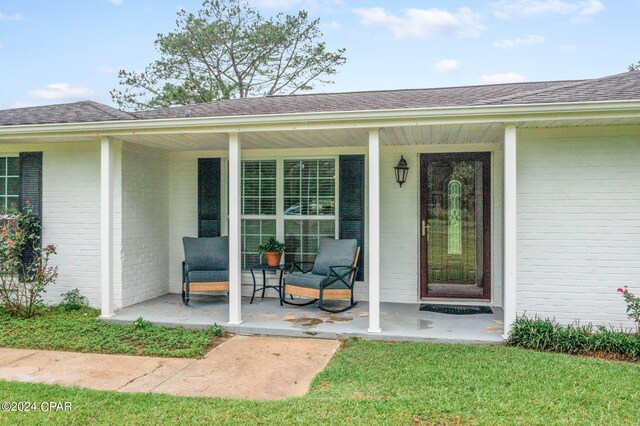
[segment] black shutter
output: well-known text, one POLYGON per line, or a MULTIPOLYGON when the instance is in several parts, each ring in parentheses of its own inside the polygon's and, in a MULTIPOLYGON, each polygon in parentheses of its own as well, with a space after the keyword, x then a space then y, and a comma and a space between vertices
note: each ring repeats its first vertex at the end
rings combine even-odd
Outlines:
MULTIPOLYGON (((31 215, 37 218, 40 225, 42 221, 42 152, 28 152, 20 154, 20 205, 21 212, 26 205, 30 204, 32 209, 31 215)), ((26 247, 22 255, 24 264, 29 265, 33 260, 35 256, 35 247, 26 247)), ((39 238, 37 245, 41 247, 41 241, 39 238)), ((38 233, 41 238, 41 228, 38 233)))
POLYGON ((358 273, 355 280, 361 281, 364 280, 365 216, 365 155, 346 155, 339 158, 339 173, 340 179, 339 186, 340 200, 339 211, 340 239, 347 239, 353 238, 357 239, 361 250, 358 262, 358 273))
POLYGON ((40 219, 42 218, 42 152, 27 152, 25 153, 20 153, 20 180, 21 184, 20 201, 20 205, 21 211, 29 203, 32 208, 32 215, 40 219))
POLYGON ((221 187, 220 183, 221 177, 221 163, 220 158, 200 158, 198 161, 198 237, 211 237, 220 236, 221 232, 221 187))

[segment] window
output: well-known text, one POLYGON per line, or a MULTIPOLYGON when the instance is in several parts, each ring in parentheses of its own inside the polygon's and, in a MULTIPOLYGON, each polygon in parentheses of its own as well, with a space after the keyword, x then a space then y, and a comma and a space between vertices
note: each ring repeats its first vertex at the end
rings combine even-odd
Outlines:
POLYGON ((0 157, 0 213, 15 211, 19 210, 20 180, 19 163, 19 157, 15 156, 16 157, 0 157))
POLYGON ((448 187, 448 254, 461 254, 461 199, 462 185, 459 180, 454 179, 449 182, 448 187))
POLYGON ((248 269, 252 265, 261 263, 261 257, 258 253, 258 246, 272 237, 276 237, 276 160, 271 160, 251 161, 242 161, 241 175, 242 201, 241 209, 242 217, 242 269, 248 269))
POLYGON ((284 160, 283 164, 284 172, 284 226, 285 242, 289 256, 298 261, 313 261, 316 255, 320 237, 335 237, 336 231, 335 201, 336 173, 335 159, 320 159, 318 160, 284 160))
POLYGON ((323 237, 336 238, 336 162, 335 158, 325 159, 283 160, 246 160, 242 162, 241 177, 242 199, 242 266, 244 270, 262 261, 256 248, 273 236, 287 244, 286 261, 300 260, 313 261, 317 252, 319 239, 323 237))
POLYGON ((269 161, 242 161, 242 214, 245 215, 268 215, 275 216, 276 210, 276 160, 269 161))

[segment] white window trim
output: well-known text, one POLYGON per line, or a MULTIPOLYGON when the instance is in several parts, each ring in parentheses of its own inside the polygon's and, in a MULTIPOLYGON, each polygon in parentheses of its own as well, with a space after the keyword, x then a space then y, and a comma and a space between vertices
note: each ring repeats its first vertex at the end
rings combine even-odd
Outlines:
MULTIPOLYGON (((243 157, 242 162, 247 161, 276 161, 276 215, 240 215, 240 221, 247 219, 262 220, 276 219, 276 238, 280 241, 285 241, 285 220, 334 220, 334 237, 339 238, 339 215, 340 201, 339 186, 340 178, 339 155, 330 156, 324 155, 288 155, 290 156, 267 157, 243 157), (309 160, 333 160, 335 165, 335 175, 334 188, 335 190, 334 215, 284 215, 284 161, 298 160, 302 161, 309 160)), ((229 218, 227 194, 228 194, 228 159, 225 160, 226 167, 222 167, 221 173, 221 177, 227 184, 222 186, 221 196, 222 198, 222 207, 226 213, 227 220, 223 222, 222 233, 224 234, 228 233, 228 222, 229 218)))

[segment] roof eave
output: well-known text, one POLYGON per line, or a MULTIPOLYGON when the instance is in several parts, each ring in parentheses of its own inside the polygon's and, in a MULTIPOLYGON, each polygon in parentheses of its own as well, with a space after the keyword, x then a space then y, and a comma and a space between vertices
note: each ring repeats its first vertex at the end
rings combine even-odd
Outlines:
POLYGON ((0 126, 0 140, 33 137, 71 134, 91 138, 145 134, 208 133, 312 130, 358 128, 377 128, 413 125, 483 123, 497 123, 511 124, 524 121, 601 119, 606 118, 640 118, 640 99, 629 101, 608 101, 561 103, 424 108, 329 112, 203 117, 159 119, 145 119, 76 123, 41 124, 0 126))

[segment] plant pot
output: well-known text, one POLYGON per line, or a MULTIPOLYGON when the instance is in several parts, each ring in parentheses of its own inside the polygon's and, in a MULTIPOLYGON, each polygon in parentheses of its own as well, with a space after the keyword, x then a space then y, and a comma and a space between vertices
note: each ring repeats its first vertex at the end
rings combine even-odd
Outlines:
POLYGON ((267 252, 266 251, 265 256, 267 260, 267 264, 270 266, 275 267, 279 265, 282 254, 283 253, 273 252, 267 252))

